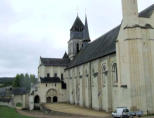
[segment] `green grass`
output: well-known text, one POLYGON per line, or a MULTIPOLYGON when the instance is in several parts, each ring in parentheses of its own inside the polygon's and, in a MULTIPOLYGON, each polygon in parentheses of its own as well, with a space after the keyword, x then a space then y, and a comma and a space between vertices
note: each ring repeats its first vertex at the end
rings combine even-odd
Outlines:
POLYGON ((0 118, 31 118, 33 117, 24 116, 16 112, 17 111, 13 108, 11 108, 4 106, 0 106, 0 118))

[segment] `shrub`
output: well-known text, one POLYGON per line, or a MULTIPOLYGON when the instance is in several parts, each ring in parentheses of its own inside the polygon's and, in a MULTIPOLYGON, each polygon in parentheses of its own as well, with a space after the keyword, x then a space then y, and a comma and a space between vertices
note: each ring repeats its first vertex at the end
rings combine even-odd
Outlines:
POLYGON ((18 107, 22 107, 22 103, 16 103, 17 108, 18 107))

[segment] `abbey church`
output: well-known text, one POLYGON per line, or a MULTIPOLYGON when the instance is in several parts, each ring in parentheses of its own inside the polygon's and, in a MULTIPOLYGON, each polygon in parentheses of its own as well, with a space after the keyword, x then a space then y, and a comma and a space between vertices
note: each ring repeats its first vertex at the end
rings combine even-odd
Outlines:
POLYGON ((127 107, 132 110, 142 110, 145 114, 148 110, 149 113, 154 113, 154 44, 154 5, 150 6, 138 14, 138 7, 137 0, 122 0, 123 19, 120 25, 114 28, 93 41, 90 40, 87 16, 85 19, 84 24, 81 20, 78 15, 76 18, 74 23, 70 30, 70 38, 68 41, 68 55, 66 52, 62 58, 46 58, 40 57, 40 63, 38 69, 39 84, 33 87, 31 91, 30 99, 31 109, 32 109, 42 103, 64 102, 98 110, 104 110, 108 112, 113 111, 117 107, 127 107))

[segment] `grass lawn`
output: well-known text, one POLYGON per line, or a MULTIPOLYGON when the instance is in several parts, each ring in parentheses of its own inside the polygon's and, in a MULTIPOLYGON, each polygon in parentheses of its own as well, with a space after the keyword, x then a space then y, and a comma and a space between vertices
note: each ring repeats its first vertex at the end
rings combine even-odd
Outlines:
POLYGON ((0 106, 0 118, 33 118, 31 117, 20 115, 19 112, 18 114, 14 108, 10 108, 5 106, 0 106))

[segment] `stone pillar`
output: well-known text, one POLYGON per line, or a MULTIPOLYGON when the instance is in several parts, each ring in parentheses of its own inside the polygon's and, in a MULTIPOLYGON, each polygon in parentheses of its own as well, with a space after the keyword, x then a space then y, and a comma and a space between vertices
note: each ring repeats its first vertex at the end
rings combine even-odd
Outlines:
POLYGON ((122 5, 123 19, 125 23, 126 21, 126 24, 134 24, 137 20, 138 15, 138 11, 137 0, 122 0, 122 5))

